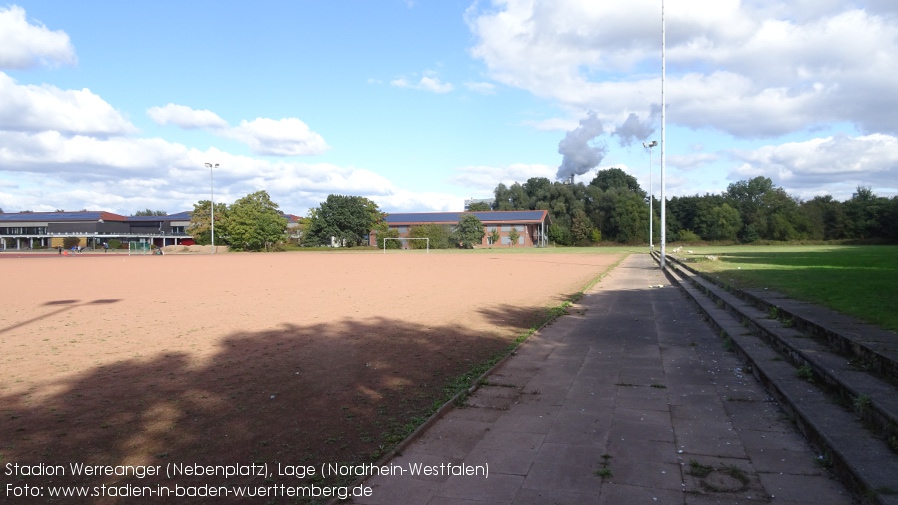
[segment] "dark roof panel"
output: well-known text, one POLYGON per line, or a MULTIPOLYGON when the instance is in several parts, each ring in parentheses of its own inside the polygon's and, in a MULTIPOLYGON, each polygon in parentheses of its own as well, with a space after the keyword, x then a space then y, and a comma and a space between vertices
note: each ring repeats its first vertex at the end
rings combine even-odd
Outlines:
POLYGON ((444 223, 450 224, 458 222, 463 214, 472 214, 483 222, 541 222, 545 217, 548 211, 540 210, 523 210, 521 211, 491 211, 457 212, 410 213, 391 213, 386 216, 385 221, 389 224, 395 224, 402 223, 411 224, 444 223))
POLYGON ((81 211, 79 212, 38 212, 16 213, 4 213, 0 214, 0 221, 10 222, 19 221, 97 221, 101 219, 105 221, 124 221, 128 219, 123 216, 103 211, 81 211))

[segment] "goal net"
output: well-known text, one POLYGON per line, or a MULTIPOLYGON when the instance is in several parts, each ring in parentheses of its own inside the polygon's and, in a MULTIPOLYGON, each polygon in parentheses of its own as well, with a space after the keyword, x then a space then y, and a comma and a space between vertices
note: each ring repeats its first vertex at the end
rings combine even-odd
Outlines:
POLYGON ((388 241, 393 240, 400 241, 400 249, 408 249, 408 242, 403 242, 401 241, 422 240, 426 241, 425 246, 426 254, 429 254, 429 238, 427 237, 420 238, 406 237, 383 237, 383 248, 384 254, 386 254, 388 241))
POLYGON ((129 241, 128 255, 137 254, 148 254, 150 250, 150 244, 146 242, 129 241))

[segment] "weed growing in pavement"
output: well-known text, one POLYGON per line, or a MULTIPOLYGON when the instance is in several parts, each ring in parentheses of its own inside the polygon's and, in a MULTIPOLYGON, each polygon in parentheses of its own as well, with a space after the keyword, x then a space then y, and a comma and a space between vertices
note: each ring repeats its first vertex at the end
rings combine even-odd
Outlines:
POLYGON ((892 436, 888 438, 887 443, 890 449, 897 453, 898 453, 898 436, 892 436))
POLYGON ((862 415, 868 410, 872 402, 871 396, 865 394, 861 394, 855 398, 854 403, 855 410, 862 415))
POLYGON ((729 465, 724 467, 721 471, 727 475, 736 479, 740 481, 744 485, 748 484, 750 480, 746 473, 741 469, 734 465, 729 465))
POLYGON ((595 474, 603 479, 612 477, 613 473, 609 465, 609 460, 613 457, 606 453, 601 455, 602 460, 602 467, 594 472, 595 474))
POLYGON ((701 478, 705 477, 711 473, 715 469, 709 465, 703 465, 696 460, 691 458, 690 463, 690 468, 687 473, 690 475, 701 478))
POLYGON ((720 332, 722 333, 723 345, 724 349, 729 352, 734 352, 735 348, 734 342, 729 335, 724 332, 720 332))
POLYGON ((611 469, 607 467, 604 467, 596 471, 596 475, 601 477, 602 479, 609 478, 613 476, 613 473, 611 469))
POLYGON ((813 382, 814 378, 814 373, 812 367, 809 365, 803 365, 797 369, 796 373, 797 377, 808 381, 809 382, 813 382))

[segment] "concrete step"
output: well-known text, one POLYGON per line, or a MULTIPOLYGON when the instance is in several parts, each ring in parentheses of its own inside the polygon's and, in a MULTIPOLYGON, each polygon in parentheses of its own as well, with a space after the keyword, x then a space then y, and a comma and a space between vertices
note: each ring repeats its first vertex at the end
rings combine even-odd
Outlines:
POLYGON ((768 313, 742 300, 734 294, 684 268, 668 256, 666 273, 699 307, 720 334, 726 346, 738 354, 747 363, 747 367, 783 405, 799 428, 819 451, 821 464, 831 465, 834 472, 867 502, 898 505, 898 454, 889 448, 888 437, 894 436, 898 409, 898 388, 866 371, 851 367, 845 357, 833 352, 826 344, 768 317, 768 313))

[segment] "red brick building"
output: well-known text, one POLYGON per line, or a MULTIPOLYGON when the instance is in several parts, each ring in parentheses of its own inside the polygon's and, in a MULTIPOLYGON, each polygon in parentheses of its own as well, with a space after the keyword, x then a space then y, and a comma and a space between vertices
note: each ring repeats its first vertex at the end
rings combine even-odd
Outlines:
MULTIPOLYGON (((516 230, 519 236, 516 246, 533 247, 545 247, 547 243, 546 234, 548 227, 548 213, 544 210, 527 210, 525 211, 489 211, 455 212, 411 213, 398 213, 388 214, 385 219, 390 229, 396 229, 401 237, 408 237, 411 227, 418 225, 431 224, 445 225, 455 227, 463 215, 474 215, 484 224, 484 233, 481 246, 511 246, 509 235, 512 229, 516 230), (498 243, 493 244, 494 231, 498 232, 498 243)), ((377 245, 376 235, 373 231, 369 236, 369 245, 377 245)))

